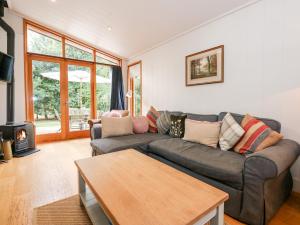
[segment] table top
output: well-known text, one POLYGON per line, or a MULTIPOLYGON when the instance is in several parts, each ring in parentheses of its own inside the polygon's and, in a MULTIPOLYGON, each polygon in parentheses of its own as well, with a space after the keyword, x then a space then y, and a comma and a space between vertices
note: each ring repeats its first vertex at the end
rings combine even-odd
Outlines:
POLYGON ((171 167, 147 156, 132 149, 97 156, 92 158, 77 160, 75 163, 79 172, 92 191, 105 212, 114 224, 130 225, 134 224, 157 225, 161 224, 166 225, 193 224, 209 212, 224 202, 228 199, 228 194, 171 167))

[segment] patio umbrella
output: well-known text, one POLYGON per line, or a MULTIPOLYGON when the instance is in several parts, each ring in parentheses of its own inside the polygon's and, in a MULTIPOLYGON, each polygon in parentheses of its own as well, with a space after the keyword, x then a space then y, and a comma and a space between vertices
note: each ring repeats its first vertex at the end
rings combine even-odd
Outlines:
MULTIPOLYGON (((80 70, 76 70, 72 71, 68 71, 68 81, 71 82, 80 82, 85 83, 90 82, 90 73, 86 71, 80 70)), ((47 78, 56 80, 60 80, 60 72, 44 72, 46 73, 41 73, 42 76, 47 78)), ((106 84, 111 83, 111 79, 105 78, 100 76, 96 76, 96 83, 104 83, 102 84, 108 83, 106 84)))
MULTIPOLYGON (((80 82, 79 98, 80 102, 79 101, 80 107, 81 109, 82 107, 82 83, 89 83, 91 74, 89 72, 82 70, 76 70, 72 71, 68 71, 68 81, 71 82, 80 82)), ((42 76, 51 79, 60 81, 60 72, 44 72, 46 73, 41 73, 42 76)), ((100 76, 96 76, 96 83, 108 84, 111 83, 111 79, 105 78, 100 76)))

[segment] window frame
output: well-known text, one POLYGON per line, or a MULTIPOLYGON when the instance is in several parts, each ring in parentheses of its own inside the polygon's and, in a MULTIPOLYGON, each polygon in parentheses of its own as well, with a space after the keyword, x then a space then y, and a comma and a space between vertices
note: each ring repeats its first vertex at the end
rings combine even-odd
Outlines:
POLYGON ((63 52, 62 47, 63 43, 63 39, 62 37, 57 35, 57 34, 52 33, 45 30, 42 30, 30 24, 28 24, 26 30, 26 40, 27 38, 26 44, 26 48, 25 48, 28 53, 32 54, 36 54, 48 56, 59 57, 63 57, 63 52), (28 30, 31 30, 29 31, 34 32, 40 35, 42 35, 50 39, 55 40, 59 42, 61 42, 61 47, 60 51, 61 55, 60 56, 56 55, 44 54, 28 51, 28 30))
POLYGON ((118 61, 117 60, 106 55, 97 51, 96 52, 95 56, 96 58, 96 63, 107 64, 113 66, 118 65, 118 61), (97 61, 97 57, 103 58, 103 59, 111 62, 111 64, 107 63, 102 63, 97 61))
POLYGON ((96 61, 96 57, 97 53, 105 56, 112 59, 113 61, 117 61, 119 66, 123 67, 122 66, 122 58, 105 51, 79 40, 65 34, 61 33, 58 32, 47 27, 26 19, 23 19, 24 42, 24 53, 25 55, 29 54, 34 55, 39 55, 60 58, 67 59, 71 60, 87 62, 91 62, 97 64, 108 65, 112 66, 112 64, 100 63, 96 61), (27 39, 27 28, 28 30, 30 26, 31 30, 38 33, 49 37, 54 39, 58 38, 57 40, 61 38, 62 44, 62 56, 55 56, 43 54, 28 52, 27 39), (65 50, 65 46, 67 42, 71 42, 78 46, 82 46, 82 49, 88 49, 93 52, 92 55, 93 55, 93 59, 92 61, 77 59, 67 58, 66 55, 65 50))
MULTIPOLYGON (((112 69, 111 67, 114 65, 109 65, 111 66, 107 65, 97 64, 96 67, 96 80, 98 75, 99 76, 101 77, 101 74, 97 74, 97 66, 110 67, 111 71, 112 69)), ((97 106, 98 108, 97 100, 95 103, 96 109, 95 116, 96 118, 94 119, 100 119, 98 118, 98 114, 97 110, 98 112, 97 106)), ((95 96, 97 99, 97 83, 95 80, 95 96)), ((108 72, 112 75, 112 71, 108 72)), ((112 84, 111 82, 111 86, 112 88, 112 84)), ((112 78, 111 76, 110 78, 112 78)))
POLYGON ((77 60, 90 62, 94 62, 94 53, 93 49, 89 48, 86 47, 76 43, 76 42, 73 41, 68 39, 66 39, 64 40, 65 44, 64 42, 65 48, 64 47, 65 54, 65 58, 73 60, 77 60), (91 58, 92 58, 91 60, 81 59, 72 58, 68 56, 67 55, 66 51, 67 45, 68 45, 80 51, 83 51, 88 53, 91 54, 91 58))
MULTIPOLYGON (((99 53, 119 63, 115 66, 120 66, 122 69, 122 58, 119 57, 108 52, 104 51, 86 43, 64 34, 39 24, 23 18, 24 49, 24 68, 25 90, 26 119, 28 121, 32 121, 32 114, 33 110, 32 99, 32 77, 30 71, 30 63, 33 58, 37 58, 42 60, 60 62, 61 64, 61 73, 63 77, 67 76, 67 72, 66 68, 68 64, 73 64, 71 63, 86 65, 90 65, 92 69, 91 72, 91 78, 92 82, 91 91, 91 118, 94 119, 96 118, 96 83, 95 85, 96 77, 96 65, 103 65, 111 67, 115 65, 96 62, 96 54, 99 53), (56 38, 61 39, 62 56, 55 56, 43 54, 28 52, 28 29, 33 31, 47 36, 51 38, 56 38), (92 52, 93 60, 91 61, 86 60, 76 59, 67 58, 65 50, 66 48, 66 42, 70 42, 80 46, 84 49, 88 49, 92 52)), ((39 138, 36 139, 38 143, 44 142, 44 139, 39 140, 39 138)), ((59 140, 69 139, 66 136, 59 140)))
POLYGON ((142 61, 140 60, 138 61, 137 61, 128 65, 127 70, 127 84, 128 82, 127 88, 127 92, 131 91, 131 98, 128 98, 127 96, 128 106, 128 110, 129 110, 131 115, 134 116, 139 116, 139 115, 135 115, 134 104, 134 80, 130 75, 130 68, 139 64, 140 66, 140 80, 141 90, 140 97, 141 95, 140 104, 140 115, 142 115, 143 113, 143 92, 142 83, 143 85, 142 78, 142 61))

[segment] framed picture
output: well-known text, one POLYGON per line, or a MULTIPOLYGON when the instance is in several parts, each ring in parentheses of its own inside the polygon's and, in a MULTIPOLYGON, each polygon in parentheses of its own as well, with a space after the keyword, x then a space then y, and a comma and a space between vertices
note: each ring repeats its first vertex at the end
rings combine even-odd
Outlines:
POLYGON ((217 47, 213 48, 186 56, 186 86, 200 85, 204 84, 219 83, 224 83, 224 45, 222 45, 217 47))

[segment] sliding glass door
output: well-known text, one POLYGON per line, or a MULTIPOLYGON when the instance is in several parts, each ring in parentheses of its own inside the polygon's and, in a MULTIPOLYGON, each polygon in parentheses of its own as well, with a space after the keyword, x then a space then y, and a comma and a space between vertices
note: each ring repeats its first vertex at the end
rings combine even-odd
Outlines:
POLYGON ((89 130, 88 120, 93 117, 92 96, 92 92, 94 83, 91 76, 92 66, 87 64, 85 65, 81 63, 81 64, 72 63, 67 65, 67 77, 68 95, 67 93, 68 100, 68 104, 67 113, 68 111, 67 120, 67 124, 68 130, 67 134, 69 137, 80 136, 88 136, 89 130))
POLYGON ((69 138, 89 137, 89 129, 88 120, 95 117, 93 99, 95 95, 95 83, 92 77, 93 66, 89 63, 70 62, 63 60, 49 58, 46 56, 31 56, 29 62, 29 72, 31 75, 31 82, 28 82, 28 94, 32 96, 28 108, 30 108, 28 118, 35 123, 37 138, 39 142, 58 140, 69 138))
POLYGON ((32 97, 29 103, 30 107, 30 112, 29 116, 30 120, 34 122, 36 129, 35 131, 38 138, 45 141, 50 140, 60 140, 65 131, 63 122, 64 116, 63 117, 64 107, 64 101, 62 91, 63 93, 62 82, 62 72, 61 74, 62 66, 62 61, 54 59, 50 59, 42 57, 31 57, 30 59, 29 70, 32 78, 28 88, 32 97))
POLYGON ((99 119, 102 115, 105 112, 110 111, 111 91, 112 75, 112 71, 111 66, 105 65, 97 65, 96 68, 96 102, 95 100, 96 106, 96 118, 99 119))
POLYGON ((61 133, 61 120, 60 87, 60 64, 58 63, 38 61, 34 60, 32 63, 33 73, 32 71, 33 79, 33 90, 34 112, 34 119, 36 126, 36 130, 37 134, 61 133))
POLYGON ((70 37, 32 22, 24 20, 25 66, 26 120, 34 122, 36 129, 36 139, 38 143, 46 141, 63 140, 63 139, 89 137, 89 132, 88 119, 93 119, 100 118, 102 114, 110 109, 111 83, 111 66, 118 66, 122 64, 121 59, 117 57, 88 45, 70 37))

